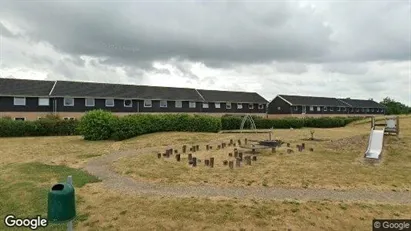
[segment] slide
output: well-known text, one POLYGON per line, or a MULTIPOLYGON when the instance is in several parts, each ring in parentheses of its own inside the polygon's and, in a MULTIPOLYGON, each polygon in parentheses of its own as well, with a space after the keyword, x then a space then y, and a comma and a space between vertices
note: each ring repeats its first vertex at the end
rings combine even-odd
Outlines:
POLYGON ((368 147, 366 153, 365 151, 365 156, 366 158, 375 159, 379 159, 383 147, 384 129, 382 130, 371 130, 368 147))

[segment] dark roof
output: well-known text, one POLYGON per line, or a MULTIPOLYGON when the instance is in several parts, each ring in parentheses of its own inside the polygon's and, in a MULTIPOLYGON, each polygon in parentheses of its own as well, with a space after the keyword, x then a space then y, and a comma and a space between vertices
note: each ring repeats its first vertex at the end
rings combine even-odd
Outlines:
POLYGON ((4 78, 0 78, 0 95, 7 96, 48 96, 55 82, 55 81, 34 80, 18 79, 4 78))
POLYGON ((348 105, 341 101, 335 98, 321 97, 307 96, 287 95, 278 95, 278 97, 280 97, 284 99, 293 105, 304 105, 311 106, 309 105, 318 106, 337 106, 344 107, 348 106, 348 105))
POLYGON ((372 100, 367 100, 355 99, 351 99, 345 98, 347 99, 341 99, 339 100, 343 101, 352 107, 363 108, 384 108, 386 107, 372 100))
POLYGON ((126 98, 143 99, 152 99, 175 100, 183 100, 202 101, 202 98, 198 94, 195 89, 183 88, 159 87, 154 86, 132 85, 102 83, 86 82, 64 81, 58 81, 51 95, 56 96, 88 97, 126 98))
POLYGON ((267 100, 265 99, 257 93, 253 92, 241 92, 227 91, 209 90, 205 90, 199 89, 198 91, 203 97, 206 102, 234 102, 241 103, 239 102, 248 103, 267 103, 267 100))

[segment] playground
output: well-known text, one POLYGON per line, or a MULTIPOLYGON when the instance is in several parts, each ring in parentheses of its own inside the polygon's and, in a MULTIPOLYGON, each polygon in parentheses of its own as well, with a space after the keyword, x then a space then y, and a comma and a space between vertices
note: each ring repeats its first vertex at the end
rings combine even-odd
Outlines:
MULTIPOLYGON (((358 121, 343 128, 321 129, 292 129, 272 130, 271 139, 285 142, 273 152, 271 148, 259 150, 243 149, 237 145, 239 139, 244 146, 246 137, 248 142, 270 140, 269 133, 193 133, 171 132, 146 135, 119 142, 106 141, 88 142, 76 137, 4 138, 1 143, 1 198, 5 198, 1 203, 2 215, 12 212, 22 217, 28 217, 37 214, 45 215, 47 206, 47 192, 53 184, 66 179, 67 175, 72 175, 76 190, 77 216, 74 222, 74 230, 149 230, 153 229, 170 230, 214 229, 228 230, 232 229, 259 230, 275 229, 308 230, 336 230, 369 229, 373 217, 398 218, 407 218, 411 216, 410 194, 411 184, 411 117, 400 117, 401 132, 397 135, 384 135, 382 151, 378 161, 370 161, 365 157, 370 141, 370 126, 377 130, 384 126, 370 124, 370 120, 358 121), (247 156, 256 156, 249 166, 244 159, 237 167, 235 160, 234 148, 243 153, 243 159, 247 156), (189 163, 188 157, 190 153, 197 159, 196 166, 189 163), (205 161, 214 158, 214 166, 206 165, 205 161), (233 168, 224 164, 224 160, 233 161, 233 168), (163 155, 171 148, 174 152, 167 157, 163 155), (303 143, 305 148, 299 152, 297 146, 303 143), (189 151, 198 144, 200 150, 189 151), (236 146, 228 145, 232 139, 236 146), (217 147, 226 142, 225 148, 217 147), (182 149, 186 144, 186 154, 182 149), (37 174, 29 174, 35 169, 37 174), (180 154, 180 161, 175 157, 180 154)), ((375 124, 385 124, 385 118, 376 118, 375 124)), ((64 225, 57 230, 66 230, 64 225)), ((56 230, 51 226, 45 230, 56 230)))

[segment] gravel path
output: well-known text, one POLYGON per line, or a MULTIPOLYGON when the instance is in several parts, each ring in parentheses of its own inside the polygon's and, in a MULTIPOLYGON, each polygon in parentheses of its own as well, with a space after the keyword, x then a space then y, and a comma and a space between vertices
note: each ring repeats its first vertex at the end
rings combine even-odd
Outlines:
POLYGON ((305 201, 310 200, 354 201, 363 201, 380 203, 399 204, 411 204, 411 192, 376 191, 366 190, 348 190, 342 191, 326 189, 298 189, 276 188, 269 188, 265 187, 255 188, 228 187, 208 186, 195 186, 173 185, 158 184, 149 182, 140 182, 126 176, 117 173, 109 169, 112 163, 122 157, 137 155, 142 152, 150 152, 155 151, 159 148, 145 148, 145 149, 117 152, 104 156, 93 159, 87 163, 85 169, 102 180, 105 187, 128 194, 141 194, 182 197, 217 197, 240 198, 248 198, 278 200, 293 199, 305 201))

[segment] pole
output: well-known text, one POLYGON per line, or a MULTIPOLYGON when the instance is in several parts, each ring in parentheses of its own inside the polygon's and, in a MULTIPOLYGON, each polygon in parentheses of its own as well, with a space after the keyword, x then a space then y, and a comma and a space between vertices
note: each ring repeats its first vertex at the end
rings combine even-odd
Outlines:
MULTIPOLYGON (((73 231, 73 222, 72 220, 68 222, 67 227, 67 231, 73 231)), ((72 176, 71 175, 67 177, 67 183, 72 185, 73 184, 72 181, 73 183, 72 178, 72 176)))

